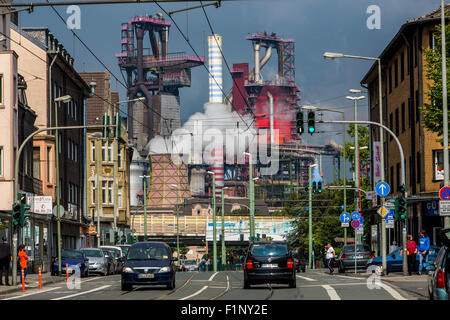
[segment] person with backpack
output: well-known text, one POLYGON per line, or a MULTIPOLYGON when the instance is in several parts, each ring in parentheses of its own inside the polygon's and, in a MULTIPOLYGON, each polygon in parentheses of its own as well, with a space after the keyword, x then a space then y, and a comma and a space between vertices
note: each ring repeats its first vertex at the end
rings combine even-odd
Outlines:
POLYGON ((430 240, 428 236, 427 235, 426 231, 422 230, 420 233, 419 245, 418 245, 419 265, 419 275, 422 275, 423 265, 424 262, 428 262, 428 255, 430 247, 430 240))
POLYGON ((415 269, 416 265, 416 259, 417 247, 416 243, 413 239, 412 235, 408 235, 407 249, 407 253, 408 271, 410 277, 412 273, 415 269))

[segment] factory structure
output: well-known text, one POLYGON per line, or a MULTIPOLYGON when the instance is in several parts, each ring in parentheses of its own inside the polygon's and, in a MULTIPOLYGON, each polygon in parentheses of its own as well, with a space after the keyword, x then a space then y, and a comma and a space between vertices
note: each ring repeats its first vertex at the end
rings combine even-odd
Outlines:
MULTIPOLYGON (((239 165, 225 162, 226 145, 212 149, 212 157, 207 161, 197 161, 191 157, 188 163, 173 163, 170 146, 163 148, 166 152, 152 152, 149 146, 152 139, 161 138, 161 144, 165 143, 175 130, 181 127, 179 88, 191 86, 191 68, 204 65, 205 58, 181 53, 169 54, 169 29, 171 24, 159 13, 154 16, 136 17, 121 25, 121 53, 117 54, 119 66, 127 81, 128 109, 128 139, 134 150, 130 171, 130 195, 131 215, 142 215, 145 202, 148 215, 173 214, 180 211, 184 204, 184 212, 201 215, 210 215, 212 210, 208 199, 212 197, 214 180, 216 196, 220 198, 223 191, 227 200, 235 209, 238 202, 244 205, 248 201, 249 187, 249 168, 248 159, 239 165), (186 208, 186 204, 203 210, 186 208)), ((257 200, 267 200, 265 209, 259 211, 270 214, 270 207, 277 207, 269 200, 282 197, 308 181, 307 168, 310 163, 317 162, 320 155, 332 156, 338 162, 340 149, 337 145, 318 146, 305 146, 295 131, 295 113, 299 106, 299 89, 295 82, 295 43, 293 39, 282 38, 273 33, 254 33, 247 37, 253 47, 254 65, 250 71, 248 62, 234 64, 230 74, 233 81, 232 88, 223 88, 222 52, 224 41, 219 34, 208 35, 209 108, 226 108, 230 113, 250 118, 254 129, 266 129, 269 133, 267 137, 268 148, 275 144, 279 144, 279 171, 271 176, 259 175, 261 165, 257 162, 253 168, 253 177, 260 177, 255 186, 257 200), (269 79, 264 79, 261 70, 274 55, 277 60, 277 72, 269 79)))

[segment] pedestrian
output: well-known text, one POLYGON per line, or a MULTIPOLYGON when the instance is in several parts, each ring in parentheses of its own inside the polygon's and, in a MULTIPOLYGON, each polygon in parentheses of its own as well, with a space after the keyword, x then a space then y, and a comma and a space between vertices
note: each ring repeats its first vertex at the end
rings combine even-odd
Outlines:
POLYGON ((398 248, 397 244, 395 240, 391 243, 393 244, 389 247, 389 253, 387 254, 390 254, 395 251, 399 249, 399 246, 398 248))
MULTIPOLYGON (((25 285, 28 285, 27 281, 26 283, 27 267, 27 261, 29 258, 25 251, 25 245, 23 244, 22 243, 19 247, 18 258, 19 256, 20 266, 22 270, 23 268, 24 274, 24 279, 25 285)), ((20 274, 20 283, 22 283, 22 271, 20 274)))
POLYGON ((430 240, 428 236, 427 235, 426 231, 422 230, 420 233, 419 245, 418 245, 419 265, 419 275, 422 275, 423 265, 424 262, 428 262, 428 254, 430 247, 430 240))
POLYGON ((335 253, 334 249, 331 244, 332 243, 328 243, 327 246, 326 255, 326 259, 327 267, 328 267, 330 271, 330 275, 333 274, 334 270, 333 266, 334 262, 334 259, 335 253))
POLYGON ((3 275, 3 271, 5 268, 5 285, 9 287, 9 267, 11 259, 11 251, 10 246, 7 242, 6 236, 5 238, 3 235, 2 239, 2 243, 0 243, 0 285, 4 285, 2 281, 3 275))
POLYGON ((407 250, 408 272, 411 277, 412 272, 415 271, 416 261, 417 246, 415 241, 413 239, 412 235, 408 235, 407 250))

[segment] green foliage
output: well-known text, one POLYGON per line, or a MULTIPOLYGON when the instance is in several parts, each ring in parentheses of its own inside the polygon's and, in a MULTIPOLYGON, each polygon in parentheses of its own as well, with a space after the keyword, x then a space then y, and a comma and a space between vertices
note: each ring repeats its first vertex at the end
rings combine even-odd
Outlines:
MULTIPOLYGON (((443 116, 442 112, 443 104, 442 93, 443 95, 442 74, 442 52, 441 47, 442 43, 441 38, 441 27, 440 25, 436 27, 436 32, 435 36, 436 40, 436 45, 435 49, 424 49, 425 65, 424 63, 425 77, 431 82, 427 84, 429 90, 425 93, 431 103, 425 103, 420 109, 423 114, 423 125, 429 130, 436 133, 441 137, 443 133, 443 116)), ((446 63, 447 79, 449 79, 450 72, 448 62, 450 55, 450 47, 447 42, 446 49, 446 63)), ((447 25, 445 29, 446 36, 446 40, 450 39, 450 25, 447 25)), ((447 86, 447 95, 450 96, 449 86, 447 86)), ((437 140, 442 143, 442 139, 437 140)))
MULTIPOLYGON (((347 132, 352 140, 351 142, 346 142, 342 153, 345 152, 345 156, 351 166, 350 169, 353 173, 355 170, 355 150, 349 148, 355 146, 354 140, 355 134, 355 125, 349 125, 347 132)), ((369 132, 368 128, 364 126, 358 125, 358 148, 365 146, 369 147, 370 140, 369 137, 369 132)), ((361 170, 367 166, 370 162, 370 152, 369 148, 367 149, 360 149, 360 156, 359 154, 361 170)))

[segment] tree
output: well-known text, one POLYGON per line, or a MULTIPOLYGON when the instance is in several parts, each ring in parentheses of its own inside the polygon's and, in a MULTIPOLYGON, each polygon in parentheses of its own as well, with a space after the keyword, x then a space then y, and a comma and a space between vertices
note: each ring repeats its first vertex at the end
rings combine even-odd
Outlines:
MULTIPOLYGON (((436 45, 434 49, 424 49, 425 64, 424 66, 426 79, 430 82, 427 84, 428 90, 426 94, 430 103, 425 102, 420 109, 423 114, 423 123, 426 128, 432 132, 437 133, 439 137, 443 135, 443 116, 442 112, 443 104, 442 93, 443 95, 442 76, 442 52, 441 48, 442 42, 440 25, 436 27, 436 32, 434 36, 436 40, 436 45)), ((450 71, 448 67, 448 60, 450 56, 450 46, 446 44, 446 51, 447 79, 449 79, 450 71)), ((450 39, 450 25, 446 25, 445 31, 446 39, 450 39)), ((447 87, 447 95, 450 95, 449 87, 447 87)), ((442 139, 436 140, 442 143, 442 139)))

